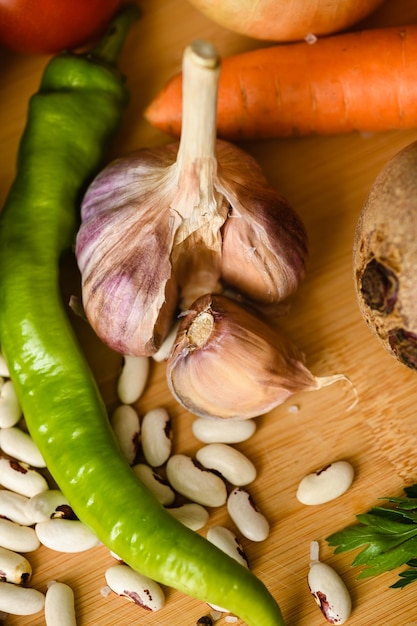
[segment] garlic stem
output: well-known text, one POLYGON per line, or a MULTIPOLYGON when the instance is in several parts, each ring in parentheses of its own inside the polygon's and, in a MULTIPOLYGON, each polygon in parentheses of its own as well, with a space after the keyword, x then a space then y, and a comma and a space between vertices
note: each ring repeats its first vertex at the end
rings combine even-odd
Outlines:
POLYGON ((228 208, 221 193, 216 190, 214 184, 217 170, 216 147, 216 125, 218 84, 220 71, 220 59, 214 47, 208 41, 196 40, 185 49, 183 57, 183 112, 182 129, 177 158, 174 168, 178 193, 171 203, 171 208, 181 216, 182 222, 176 233, 172 256, 172 262, 178 276, 187 276, 186 282, 181 285, 181 309, 187 308, 202 294, 220 292, 221 239, 220 230, 227 218, 228 208), (193 258, 192 264, 181 246, 187 238, 190 243, 189 249, 200 249, 200 261, 195 258, 195 253, 189 253, 193 258))
POLYGON ((196 40, 185 49, 183 57, 183 106, 181 135, 177 159, 177 163, 180 170, 183 162, 188 163, 195 160, 215 158, 217 103, 218 84, 220 72, 220 59, 213 45, 203 40, 196 40))

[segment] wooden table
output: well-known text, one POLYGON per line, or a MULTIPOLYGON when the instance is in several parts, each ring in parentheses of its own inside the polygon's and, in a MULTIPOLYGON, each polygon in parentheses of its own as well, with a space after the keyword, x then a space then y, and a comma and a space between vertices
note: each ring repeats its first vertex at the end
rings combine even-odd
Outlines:
MULTIPOLYGON (((353 287, 351 260, 353 235, 359 212, 375 176, 388 158, 417 137, 417 130, 406 132, 389 132, 371 136, 356 134, 247 143, 244 147, 260 161, 271 183, 289 198, 304 220, 310 237, 311 257, 307 279, 291 303, 290 314, 282 320, 284 328, 305 353, 309 367, 317 376, 343 373, 351 379, 359 395, 359 403, 349 412, 353 390, 341 382, 320 391, 300 394, 258 421, 258 430, 251 440, 238 446, 254 461, 260 474, 249 490, 271 523, 271 535, 261 545, 243 541, 253 571, 263 579, 281 605, 287 626, 319 626, 325 622, 306 585, 310 540, 320 540, 322 559, 335 566, 352 592, 354 610, 349 623, 355 626, 413 626, 417 625, 416 588, 412 585, 401 591, 388 588, 396 579, 396 572, 364 581, 356 581, 358 571, 350 567, 352 554, 334 556, 323 538, 354 521, 356 513, 364 512, 382 495, 401 495, 403 487, 417 480, 416 454, 417 446, 417 376, 387 354, 368 330, 359 313, 353 287), (355 480, 350 490, 336 501, 316 507, 304 507, 294 497, 299 481, 305 474, 339 458, 349 460, 355 468, 355 480)), ((133 96, 124 124, 112 151, 115 156, 139 147, 159 145, 168 139, 143 119, 144 108, 171 75, 179 69, 184 46, 195 37, 204 37, 214 43, 223 56, 257 47, 258 42, 231 33, 209 21, 183 0, 157 0, 142 2, 143 16, 133 29, 121 61, 129 82, 133 96)), ((114 595, 103 598, 104 570, 114 562, 104 546, 87 553, 74 555, 58 554, 44 548, 29 556, 34 568, 33 586, 44 591, 48 581, 58 579, 69 583, 75 590, 79 626, 127 626, 132 624, 192 626, 207 610, 204 604, 168 589, 165 609, 152 615, 114 595)), ((24 125, 28 98, 36 90, 47 59, 0 51, 1 77, 0 120, 0 200, 2 204, 14 172, 16 149, 24 125)), ((192 454, 200 446, 191 433, 192 416, 180 408, 168 394, 163 365, 152 366, 149 387, 136 406, 141 415, 151 407, 166 405, 174 419, 174 450, 192 454)), ((101 345, 83 322, 73 320, 110 410, 117 405, 115 385, 121 359, 101 345)), ((417 20, 417 4, 412 0, 387 0, 380 10, 366 21, 366 26, 413 23, 417 20)), ((63 276, 63 290, 67 296, 79 288, 75 269, 70 263, 63 276)), ((31 617, 9 617, 8 626, 38 626, 44 623, 42 615, 31 617)), ((211 511, 210 524, 224 524, 235 531, 224 509, 211 511)))

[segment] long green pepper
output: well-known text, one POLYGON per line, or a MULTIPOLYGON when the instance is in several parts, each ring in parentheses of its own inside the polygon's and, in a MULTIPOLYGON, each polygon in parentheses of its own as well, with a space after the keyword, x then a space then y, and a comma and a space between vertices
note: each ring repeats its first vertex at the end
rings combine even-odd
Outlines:
POLYGON ((59 284, 59 264, 62 253, 72 245, 78 223, 77 208, 82 192, 98 170, 110 140, 118 129, 128 98, 128 92, 116 65, 132 16, 129 8, 116 18, 108 35, 88 55, 65 54, 52 58, 44 73, 39 90, 30 100, 27 123, 20 143, 16 175, 0 218, 0 343, 19 397, 29 431, 42 453, 51 474, 81 520, 90 527, 101 541, 135 569, 159 582, 202 600, 226 607, 251 626, 282 626, 284 622, 278 605, 259 579, 207 541, 175 520, 141 484, 119 451, 109 424, 107 413, 93 375, 71 327, 61 300, 59 284))

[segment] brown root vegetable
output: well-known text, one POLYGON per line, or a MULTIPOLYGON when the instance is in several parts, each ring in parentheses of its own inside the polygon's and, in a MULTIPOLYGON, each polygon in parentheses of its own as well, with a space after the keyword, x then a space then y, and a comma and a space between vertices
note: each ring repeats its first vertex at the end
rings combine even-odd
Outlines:
POLYGON ((400 151, 387 163, 377 177, 362 210, 355 232, 353 259, 354 278, 359 308, 365 320, 387 351, 403 364, 412 369, 417 369, 417 165, 417 141, 400 151))

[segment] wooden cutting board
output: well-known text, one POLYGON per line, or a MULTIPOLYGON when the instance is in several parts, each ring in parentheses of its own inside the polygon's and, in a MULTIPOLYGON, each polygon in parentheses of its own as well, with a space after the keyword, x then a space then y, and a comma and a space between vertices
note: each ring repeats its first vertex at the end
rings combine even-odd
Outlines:
MULTIPOLYGON (((417 138, 417 130, 406 132, 389 132, 371 136, 356 134, 247 143, 244 147, 259 160, 271 183, 287 196, 304 220, 310 237, 311 257, 307 279, 292 302, 289 314, 282 321, 283 327, 305 353, 309 367, 318 377, 339 373, 349 376, 359 395, 359 403, 348 411, 353 399, 352 388, 341 382, 317 392, 301 393, 271 413, 257 420, 258 427, 253 439, 238 446, 257 465, 258 477, 249 490, 271 524, 271 535, 259 545, 242 540, 253 571, 262 578, 280 604, 287 626, 319 626, 325 622, 306 586, 310 541, 319 540, 322 559, 336 567, 351 591, 354 609, 349 623, 355 626, 413 626, 417 625, 416 588, 412 585, 402 591, 389 589, 398 572, 363 581, 355 580, 358 572, 351 567, 352 554, 334 556, 323 538, 354 521, 357 513, 364 512, 382 495, 401 495, 403 487, 417 481, 417 375, 394 361, 377 343, 360 316, 354 293, 351 263, 353 235, 359 212, 377 172, 394 153, 417 138), (356 478, 349 492, 334 502, 315 507, 304 507, 295 498, 298 481, 307 473, 340 458, 352 462, 356 478)), ((111 151, 115 156, 139 147, 159 145, 168 139, 142 118, 145 107, 170 76, 180 68, 182 50, 192 39, 204 37, 214 43, 222 56, 258 47, 260 43, 231 33, 209 21, 184 0, 156 0, 140 3, 144 14, 132 30, 121 61, 131 88, 132 98, 123 128, 111 151)), ((104 546, 84 554, 66 555, 43 548, 30 555, 34 571, 32 585, 44 592, 48 581, 58 579, 70 584, 75 592, 79 626, 129 626, 133 624, 191 626, 208 610, 205 605, 168 588, 165 608, 153 615, 114 595, 102 596, 105 569, 114 562, 104 546)), ((28 97, 37 89, 47 57, 28 57, 0 50, 1 77, 0 120, 0 200, 2 204, 13 176, 17 146, 25 121, 28 97)), ((147 391, 136 405, 140 415, 155 406, 167 406, 173 418, 175 452, 194 453, 199 446, 191 431, 192 417, 170 398, 164 376, 164 365, 153 364, 147 391)), ((73 320, 110 411, 117 405, 115 386, 121 359, 101 345, 82 321, 73 320)), ((412 0, 388 0, 364 25, 400 25, 417 21, 417 4, 412 0)), ((63 274, 63 289, 66 296, 78 291, 78 279, 74 265, 69 261, 63 274)), ((42 614, 32 617, 9 617, 8 626, 38 626, 44 623, 42 614)), ((236 532, 224 509, 212 510, 209 524, 223 524, 236 532)), ((223 616, 218 626, 227 623, 223 616)))

